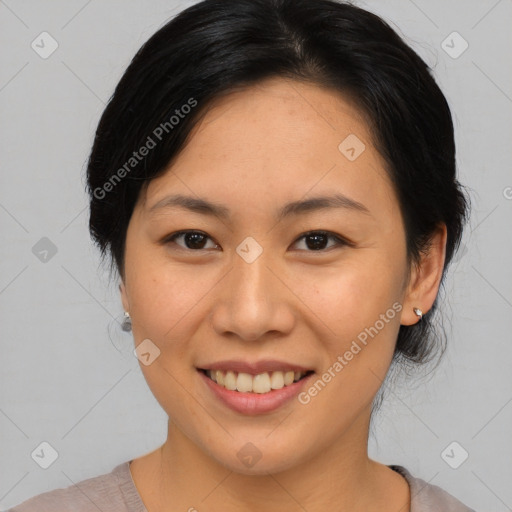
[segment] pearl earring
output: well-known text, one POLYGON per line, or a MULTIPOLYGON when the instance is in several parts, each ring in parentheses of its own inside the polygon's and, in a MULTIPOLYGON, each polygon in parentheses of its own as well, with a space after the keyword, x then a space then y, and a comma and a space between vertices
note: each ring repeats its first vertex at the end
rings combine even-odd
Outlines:
POLYGON ((131 318, 128 312, 125 311, 124 314, 124 319, 121 325, 122 330, 126 332, 127 332, 131 331, 132 327, 131 318))
POLYGON ((415 308, 417 307, 413 308, 414 313, 418 316, 420 321, 421 321, 423 314, 422 310, 419 308, 415 308))

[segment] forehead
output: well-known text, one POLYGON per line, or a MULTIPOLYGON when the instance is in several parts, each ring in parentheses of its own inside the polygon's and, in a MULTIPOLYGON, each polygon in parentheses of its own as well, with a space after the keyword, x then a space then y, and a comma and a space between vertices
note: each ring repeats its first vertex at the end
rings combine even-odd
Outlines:
POLYGON ((320 150, 330 145, 337 157, 339 136, 353 134, 370 142, 370 134, 362 112, 351 98, 331 89, 323 88, 313 84, 282 78, 271 78, 262 82, 226 93, 210 102, 201 120, 190 133, 196 150, 215 139, 215 143, 219 150, 231 149, 230 145, 233 139, 245 142, 244 146, 236 149, 246 154, 258 152, 262 149, 257 143, 265 143, 264 153, 274 150, 288 157, 293 157, 292 151, 287 151, 289 146, 298 156, 303 156, 299 148, 305 148, 309 154, 315 145, 320 150))
POLYGON ((307 195, 323 195, 337 191, 364 204, 393 200, 391 186, 382 159, 373 146, 369 129, 362 114, 351 100, 334 91, 307 84, 279 78, 266 81, 222 96, 210 103, 202 118, 189 134, 188 142, 165 174, 151 181, 146 196, 149 208, 170 192, 207 197, 215 196, 219 203, 237 204, 241 207, 250 205, 275 211, 275 204, 297 200, 307 195))

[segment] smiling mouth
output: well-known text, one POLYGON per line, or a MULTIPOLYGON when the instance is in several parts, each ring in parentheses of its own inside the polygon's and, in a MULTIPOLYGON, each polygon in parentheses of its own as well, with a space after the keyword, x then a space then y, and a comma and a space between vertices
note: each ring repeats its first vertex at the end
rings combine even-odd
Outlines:
POLYGON ((313 371, 282 371, 264 372, 254 376, 247 373, 230 371, 199 369, 202 373, 222 387, 229 390, 247 393, 260 393, 258 394, 268 393, 274 390, 278 390, 291 385, 314 373, 313 371))

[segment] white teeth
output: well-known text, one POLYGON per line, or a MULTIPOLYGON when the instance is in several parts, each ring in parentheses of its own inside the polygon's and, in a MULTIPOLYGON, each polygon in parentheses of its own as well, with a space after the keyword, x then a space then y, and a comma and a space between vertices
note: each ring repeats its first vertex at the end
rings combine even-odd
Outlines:
POLYGON ((271 388, 274 389, 280 389, 284 387, 284 377, 283 372, 276 371, 278 372, 272 372, 272 376, 270 380, 271 388))
POLYGON ((271 386, 269 374, 265 372, 265 373, 254 376, 252 380, 252 391, 255 393, 267 393, 271 390, 271 386))
POLYGON ((239 373, 236 382, 236 389, 240 392, 248 392, 252 391, 253 386, 252 379, 251 375, 246 373, 239 373))
POLYGON ((284 374, 284 383, 286 386, 292 384, 294 380, 294 371, 289 371, 284 374))
POLYGON ((231 371, 229 371, 225 374, 224 379, 224 387, 229 390, 236 390, 237 383, 237 379, 235 373, 231 371))
POLYGON ((206 374, 219 385, 229 390, 235 390, 239 392, 251 392, 261 394, 267 393, 273 390, 281 389, 285 386, 288 386, 301 379, 307 372, 290 371, 282 372, 283 371, 266 372, 253 376, 247 373, 242 372, 238 373, 232 371, 212 370, 206 370, 206 374))
POLYGON ((215 381, 220 385, 224 385, 224 375, 222 371, 217 370, 217 371, 213 372, 215 373, 215 381))

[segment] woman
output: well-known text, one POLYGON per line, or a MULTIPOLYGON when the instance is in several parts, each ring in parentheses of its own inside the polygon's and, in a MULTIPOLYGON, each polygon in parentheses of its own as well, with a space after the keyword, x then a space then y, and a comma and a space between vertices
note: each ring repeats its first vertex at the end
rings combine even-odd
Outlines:
POLYGON ((328 0, 206 0, 190 7, 164 26, 139 50, 119 83, 99 123, 88 166, 91 233, 103 256, 109 253, 112 269, 119 273, 121 298, 147 384, 169 417, 167 442, 153 452, 120 464, 110 473, 34 497, 13 508, 12 512, 53 510, 166 511, 296 510, 407 511, 471 510, 447 492, 414 476, 403 466, 388 466, 368 458, 367 445, 371 415, 379 403, 379 391, 392 366, 427 362, 434 354, 431 319, 441 283, 460 240, 468 204, 456 178, 453 127, 449 107, 424 62, 379 17, 353 6, 328 0))

